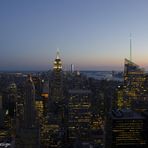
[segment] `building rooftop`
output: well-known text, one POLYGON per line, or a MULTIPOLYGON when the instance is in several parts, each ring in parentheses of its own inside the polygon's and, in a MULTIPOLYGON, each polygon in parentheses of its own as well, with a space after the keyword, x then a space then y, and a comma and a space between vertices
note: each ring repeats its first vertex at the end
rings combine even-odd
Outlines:
POLYGON ((77 89, 70 89, 68 92, 71 94, 87 94, 85 93, 90 94, 91 92, 91 90, 87 90, 77 89))
POLYGON ((133 111, 129 109, 123 109, 121 110, 112 110, 112 118, 115 119, 144 119, 144 117, 140 114, 133 111))

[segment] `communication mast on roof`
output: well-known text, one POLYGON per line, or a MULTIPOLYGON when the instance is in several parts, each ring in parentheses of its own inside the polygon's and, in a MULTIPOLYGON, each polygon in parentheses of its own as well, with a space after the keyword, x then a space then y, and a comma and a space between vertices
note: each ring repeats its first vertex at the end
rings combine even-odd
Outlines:
POLYGON ((132 44, 131 33, 130 34, 130 60, 132 63, 132 44))

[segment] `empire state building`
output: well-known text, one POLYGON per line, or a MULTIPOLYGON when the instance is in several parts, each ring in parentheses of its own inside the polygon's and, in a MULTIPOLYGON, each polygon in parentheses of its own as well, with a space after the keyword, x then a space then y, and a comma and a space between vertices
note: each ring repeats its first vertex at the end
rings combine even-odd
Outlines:
POLYGON ((59 55, 59 53, 57 50, 57 54, 53 64, 53 72, 51 80, 49 83, 50 83, 49 86, 50 90, 49 95, 49 100, 50 100, 56 104, 57 104, 62 100, 63 96, 63 91, 62 76, 62 62, 59 55))

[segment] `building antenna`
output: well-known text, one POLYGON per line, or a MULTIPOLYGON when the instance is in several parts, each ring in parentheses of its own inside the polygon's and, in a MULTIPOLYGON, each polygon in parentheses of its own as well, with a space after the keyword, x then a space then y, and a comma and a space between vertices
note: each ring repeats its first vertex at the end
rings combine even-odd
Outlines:
POLYGON ((132 44, 131 33, 130 34, 130 61, 132 61, 132 44))
POLYGON ((60 54, 60 51, 58 47, 57 50, 56 59, 60 59, 60 55, 59 57, 60 54))

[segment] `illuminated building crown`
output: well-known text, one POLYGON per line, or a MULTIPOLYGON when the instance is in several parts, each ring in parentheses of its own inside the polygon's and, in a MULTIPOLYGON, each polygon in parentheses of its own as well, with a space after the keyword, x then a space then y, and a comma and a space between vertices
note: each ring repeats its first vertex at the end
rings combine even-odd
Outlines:
POLYGON ((59 51, 57 51, 56 59, 54 60, 54 64, 53 69, 56 70, 62 70, 62 63, 59 55, 59 51))

